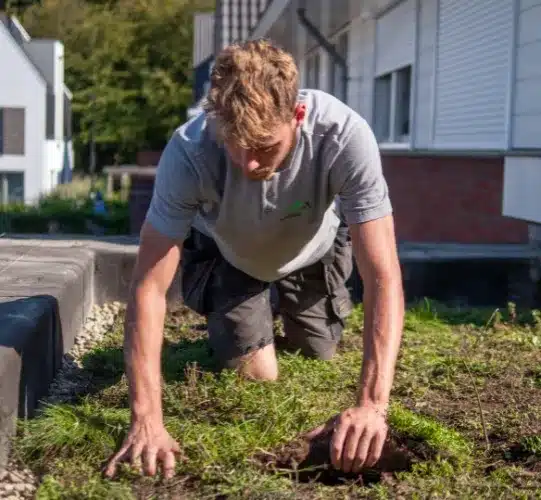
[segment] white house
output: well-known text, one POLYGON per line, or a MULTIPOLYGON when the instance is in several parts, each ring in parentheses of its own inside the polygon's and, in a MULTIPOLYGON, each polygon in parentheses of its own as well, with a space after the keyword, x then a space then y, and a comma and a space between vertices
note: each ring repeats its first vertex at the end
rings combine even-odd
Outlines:
POLYGON ((73 154, 71 138, 71 93, 64 83, 64 47, 58 40, 32 39, 16 19, 0 13, 0 119, 0 204, 15 202, 32 203, 56 186, 64 178, 69 178, 73 167, 73 154))
POLYGON ((271 0, 249 38, 269 37, 294 53, 301 69, 302 85, 329 91, 346 102, 368 120, 378 138, 395 211, 399 241, 476 243, 523 243, 532 238, 541 223, 541 0, 271 0))

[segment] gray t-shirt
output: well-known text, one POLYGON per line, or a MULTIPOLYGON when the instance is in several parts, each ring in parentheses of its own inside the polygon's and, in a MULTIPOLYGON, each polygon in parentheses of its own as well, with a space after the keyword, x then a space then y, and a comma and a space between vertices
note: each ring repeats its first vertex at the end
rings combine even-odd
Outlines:
POLYGON ((180 240, 184 239, 192 226, 213 238, 223 255, 233 266, 258 279, 270 282, 317 261, 327 252, 332 244, 342 217, 346 224, 362 223, 390 214, 392 210, 386 182, 383 175, 378 145, 371 129, 364 119, 338 99, 322 91, 301 89, 298 101, 306 104, 305 120, 298 130, 297 143, 288 163, 268 181, 253 181, 244 176, 240 168, 232 167, 225 152, 216 141, 212 125, 203 113, 177 128, 164 150, 157 169, 154 192, 146 218, 153 227, 168 236, 180 240))

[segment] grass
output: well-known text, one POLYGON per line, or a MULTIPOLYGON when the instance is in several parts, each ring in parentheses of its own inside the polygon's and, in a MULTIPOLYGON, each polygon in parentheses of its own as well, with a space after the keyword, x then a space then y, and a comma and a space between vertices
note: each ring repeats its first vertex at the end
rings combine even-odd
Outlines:
POLYGON ((86 355, 83 368, 92 375, 91 391, 71 405, 46 406, 39 417, 22 424, 15 445, 16 455, 42 477, 37 499, 220 498, 309 498, 537 498, 541 498, 541 354, 540 350, 541 322, 536 311, 519 314, 512 305, 504 311, 456 310, 426 301, 408 308, 403 343, 397 367, 390 418, 391 427, 413 443, 423 443, 431 456, 414 464, 412 470, 401 472, 369 487, 346 482, 330 486, 319 482, 301 483, 285 472, 272 474, 262 468, 256 456, 261 453, 271 454, 303 432, 310 429, 352 404, 361 364, 362 308, 357 308, 351 316, 338 354, 332 362, 305 359, 293 354, 279 353, 280 380, 275 383, 256 383, 240 379, 233 372, 214 373, 208 353, 202 319, 182 309, 169 313, 163 355, 164 411, 167 428, 180 443, 188 460, 178 464, 176 477, 170 481, 143 477, 125 466, 120 477, 111 482, 100 477, 100 466, 119 446, 129 423, 127 385, 123 373, 121 319, 103 345, 86 355))

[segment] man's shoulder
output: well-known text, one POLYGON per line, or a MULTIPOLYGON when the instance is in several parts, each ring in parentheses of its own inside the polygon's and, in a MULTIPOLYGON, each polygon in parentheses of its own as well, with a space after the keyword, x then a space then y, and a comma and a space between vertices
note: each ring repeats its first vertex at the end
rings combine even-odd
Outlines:
POLYGON ((304 127, 306 131, 314 136, 320 136, 340 142, 343 138, 347 138, 353 129, 361 125, 366 125, 366 120, 356 111, 351 107, 333 95, 321 90, 313 89, 300 89, 299 94, 299 102, 306 104, 306 117, 304 127))
POLYGON ((212 126, 204 111, 183 123, 174 130, 169 142, 175 149, 179 149, 189 156, 197 157, 219 149, 219 146, 216 140, 216 135, 212 126))
POLYGON ((171 173, 170 179, 182 179, 182 182, 194 182, 202 186, 216 176, 216 169, 220 167, 223 154, 222 148, 216 140, 213 132, 204 113, 201 113, 177 127, 171 135, 162 152, 158 166, 158 171, 171 173))

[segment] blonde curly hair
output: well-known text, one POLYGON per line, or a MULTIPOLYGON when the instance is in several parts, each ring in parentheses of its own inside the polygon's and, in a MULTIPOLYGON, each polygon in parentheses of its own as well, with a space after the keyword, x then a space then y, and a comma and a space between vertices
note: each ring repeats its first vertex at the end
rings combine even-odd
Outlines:
POLYGON ((299 86, 299 74, 297 65, 292 55, 267 39, 259 39, 229 45, 218 54, 211 75, 210 89, 204 107, 208 115, 216 119, 218 130, 223 140, 230 140, 242 148, 251 149, 261 147, 272 138, 277 127, 293 119, 299 86))

